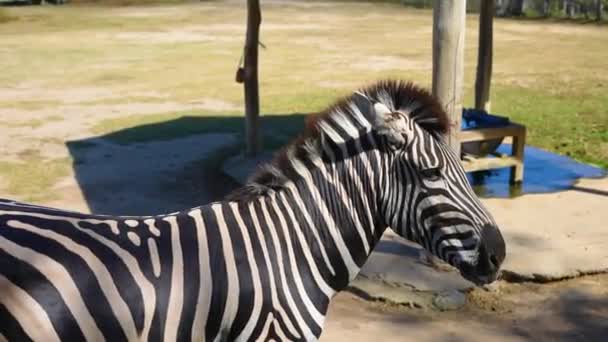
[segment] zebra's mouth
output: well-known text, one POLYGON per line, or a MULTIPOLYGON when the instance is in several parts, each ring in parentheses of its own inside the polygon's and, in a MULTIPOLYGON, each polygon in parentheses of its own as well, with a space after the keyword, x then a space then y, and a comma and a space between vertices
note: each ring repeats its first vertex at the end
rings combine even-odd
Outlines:
POLYGON ((499 278, 499 274, 495 273, 490 275, 480 275, 482 276, 475 275, 471 275, 464 273, 461 272, 462 276, 466 279, 478 286, 489 284, 493 282, 499 278))
POLYGON ((478 286, 489 284, 493 282, 499 278, 500 274, 499 272, 495 272, 483 273, 477 272, 477 267, 473 265, 467 264, 462 264, 458 267, 462 276, 462 277, 478 286))

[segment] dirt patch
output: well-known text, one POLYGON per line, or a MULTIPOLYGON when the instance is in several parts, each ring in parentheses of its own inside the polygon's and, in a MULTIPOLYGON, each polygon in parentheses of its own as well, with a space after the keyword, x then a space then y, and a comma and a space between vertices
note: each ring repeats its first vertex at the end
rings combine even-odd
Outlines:
POLYGON ((394 56, 373 56, 371 57, 365 58, 361 61, 351 64, 351 67, 361 69, 378 71, 387 70, 431 70, 432 66, 431 61, 416 61, 394 56))
POLYGON ((216 99, 201 99, 189 101, 189 103, 199 108, 211 110, 216 111, 239 111, 243 109, 235 104, 220 100, 216 99))
MULTIPOLYGON (((214 112, 233 111, 238 112, 241 108, 225 101, 214 99, 200 99, 188 103, 166 102, 136 102, 116 104, 101 104, 95 105, 73 104, 54 106, 42 109, 32 110, 26 110, 14 108, 7 108, 0 112, 0 123, 4 123, 2 129, 4 134, 0 135, 0 153, 4 161, 16 161, 20 160, 19 154, 29 149, 35 149, 40 151, 40 155, 45 158, 62 158, 70 156, 65 146, 65 141, 85 138, 95 134, 91 129, 95 124, 102 120, 123 117, 133 115, 142 115, 186 111, 197 111, 206 110, 214 112)), ((86 90, 81 94, 87 94, 86 90)))
POLYGON ((482 289, 474 289, 467 294, 467 303, 469 306, 479 310, 488 311, 499 313, 508 313, 513 311, 513 304, 505 301, 501 297, 502 295, 500 291, 490 291, 482 289))
POLYGON ((350 89, 352 89, 360 85, 355 82, 333 81, 335 80, 324 80, 324 81, 317 82, 319 86, 325 88, 350 89))
POLYGON ((262 31, 266 30, 268 31, 299 30, 327 30, 332 27, 325 25, 321 24, 305 23, 293 23, 289 24, 273 23, 269 23, 261 26, 262 31))
POLYGON ((608 333, 608 275, 597 275, 548 284, 537 284, 533 283, 513 284, 501 282, 491 291, 478 288, 467 294, 468 304, 460 310, 441 312, 367 301, 361 299, 350 293, 340 293, 332 302, 322 340, 329 341, 338 340, 365 341, 375 340, 386 341, 398 340, 407 335, 409 340, 426 341, 603 341, 608 333))
MULTIPOLYGON (((13 88, 6 88, 0 89, 0 101, 30 101, 34 100, 39 102, 48 101, 60 102, 66 104, 77 104, 82 102, 97 101, 101 101, 118 97, 121 92, 114 89, 99 87, 86 87, 86 86, 71 88, 56 88, 38 83, 24 82, 13 88)), ((145 96, 156 97, 160 94, 149 92, 144 93, 139 93, 133 96, 145 96)))
MULTIPOLYGON (((115 16, 130 18, 140 18, 161 17, 172 16, 172 17, 184 15, 184 7, 163 5, 158 7, 148 6, 132 6, 113 9, 111 13, 115 16)), ((196 11, 209 11, 218 8, 212 4, 206 3, 205 6, 197 6, 196 11)))
POLYGON ((170 31, 156 32, 124 32, 113 35, 109 35, 108 38, 124 40, 134 44, 140 44, 144 45, 154 43, 181 43, 204 42, 209 42, 218 41, 225 42, 238 41, 242 37, 230 36, 211 35, 198 31, 174 30, 168 30, 170 31))

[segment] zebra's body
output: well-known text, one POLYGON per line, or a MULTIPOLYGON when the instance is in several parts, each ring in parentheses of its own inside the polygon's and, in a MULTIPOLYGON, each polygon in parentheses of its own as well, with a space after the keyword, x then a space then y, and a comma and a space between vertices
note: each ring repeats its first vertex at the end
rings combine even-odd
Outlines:
MULTIPOLYGON (((19 326, 26 332, 39 331, 48 340, 76 341, 81 340, 202 340, 203 333, 211 340, 216 336, 246 340, 251 336, 268 335, 282 340, 311 339, 319 335, 329 300, 341 284, 347 284, 347 273, 355 274, 357 268, 348 270, 338 263, 311 263, 309 268, 292 267, 302 260, 310 260, 313 253, 321 248, 302 212, 295 213, 287 207, 299 195, 283 194, 248 203, 217 203, 166 216, 141 218, 92 217, 13 203, 0 204, 0 226, 3 230, 0 239, 0 280, 4 310, 0 310, 0 333, 14 338, 19 326), (20 287, 29 298, 26 302, 38 302, 37 306, 7 305, 10 288, 20 287), (296 224, 297 216, 305 220, 296 224)), ((338 260, 332 253, 325 260, 338 260)))
POLYGON ((0 340, 91 341, 151 340, 155 341, 316 340, 321 333, 330 299, 354 278, 388 225, 457 267, 470 279, 481 282, 492 281, 504 256, 504 243, 489 216, 471 192, 458 161, 438 138, 444 118, 436 102, 425 93, 407 83, 387 82, 363 90, 333 107, 315 121, 311 121, 307 133, 254 176, 249 184, 223 201, 175 213, 151 217, 114 217, 87 215, 7 201, 0 205, 0 340), (417 176, 418 172, 441 168, 448 173, 442 180, 417 176), (414 166, 400 160, 407 149, 414 166))

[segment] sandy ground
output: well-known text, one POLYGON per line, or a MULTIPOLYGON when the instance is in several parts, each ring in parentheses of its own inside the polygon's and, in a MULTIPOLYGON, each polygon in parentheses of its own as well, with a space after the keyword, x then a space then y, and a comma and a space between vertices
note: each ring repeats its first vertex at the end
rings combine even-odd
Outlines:
POLYGON ((462 310, 443 312, 395 306, 387 303, 365 301, 350 293, 343 292, 337 296, 331 306, 324 334, 322 340, 331 341, 466 341, 605 341, 608 334, 608 275, 597 275, 544 285, 531 283, 513 284, 499 282, 493 292, 477 289, 468 294, 468 303, 462 310))

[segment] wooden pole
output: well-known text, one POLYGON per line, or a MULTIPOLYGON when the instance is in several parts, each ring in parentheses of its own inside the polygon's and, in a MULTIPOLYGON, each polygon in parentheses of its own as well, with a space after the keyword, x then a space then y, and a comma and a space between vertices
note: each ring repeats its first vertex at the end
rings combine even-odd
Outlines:
POLYGON ((433 72, 432 87, 433 93, 444 107, 450 119, 451 130, 447 140, 458 156, 460 155, 460 143, 458 137, 460 131, 462 111, 465 31, 466 0, 434 0, 433 29, 433 72))
POLYGON ((258 128, 259 126, 259 93, 258 70, 258 58, 259 30, 262 18, 259 0, 247 0, 247 7, 248 11, 247 20, 247 29, 244 56, 244 64, 242 72, 242 76, 244 83, 246 122, 246 156, 253 157, 259 152, 260 144, 260 140, 258 128))
POLYGON ((493 52, 493 18, 495 10, 494 0, 485 0, 480 2, 479 33, 479 38, 478 55, 477 70, 475 88, 475 108, 489 112, 491 103, 490 98, 490 90, 492 74, 493 52))

